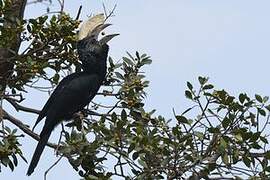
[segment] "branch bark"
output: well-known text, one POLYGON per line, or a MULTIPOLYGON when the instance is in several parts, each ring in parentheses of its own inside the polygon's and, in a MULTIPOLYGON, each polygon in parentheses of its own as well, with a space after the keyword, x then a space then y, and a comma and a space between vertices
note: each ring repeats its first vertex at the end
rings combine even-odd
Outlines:
MULTIPOLYGON (((3 114, 3 118, 10 121, 13 124, 23 131, 25 133, 34 139, 38 141, 40 140, 40 139, 39 135, 35 133, 30 130, 28 125, 25 124, 21 121, 17 119, 8 113, 4 110, 2 109, 3 114)), ((48 141, 47 146, 55 149, 59 148, 58 147, 58 145, 53 143, 49 143, 48 141)))
POLYGON ((5 98, 5 100, 7 100, 16 110, 17 111, 22 111, 32 113, 39 114, 40 112, 39 110, 23 106, 18 103, 17 103, 11 98, 5 98))

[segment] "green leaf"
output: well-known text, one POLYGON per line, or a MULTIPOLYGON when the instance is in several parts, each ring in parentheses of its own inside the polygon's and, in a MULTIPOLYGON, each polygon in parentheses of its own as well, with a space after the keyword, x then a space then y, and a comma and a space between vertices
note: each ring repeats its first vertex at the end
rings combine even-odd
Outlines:
POLYGON ((210 133, 220 133, 220 129, 216 127, 217 128, 211 127, 208 129, 210 133))
POLYGON ((220 141, 220 145, 222 149, 226 149, 228 145, 227 144, 227 143, 224 138, 221 138, 220 141))
POLYGON ((186 117, 179 115, 181 116, 175 116, 175 117, 178 121, 180 123, 188 123, 188 121, 186 117))
POLYGON ((229 163, 229 157, 227 153, 224 153, 222 156, 222 160, 224 164, 228 165, 229 163))
POLYGON ((235 139, 238 141, 242 142, 243 140, 242 135, 239 133, 235 135, 235 139))
POLYGON ((146 58, 147 57, 147 53, 146 55, 145 53, 141 55, 141 58, 146 58))
POLYGON ((193 99, 192 94, 190 91, 186 90, 185 92, 185 96, 190 99, 193 99))
POLYGON ((132 159, 135 160, 139 157, 139 152, 134 152, 132 155, 132 159))
POLYGON ((262 148, 256 141, 255 143, 251 144, 251 146, 253 149, 257 149, 258 150, 262 148))
POLYGON ((53 78, 53 82, 56 84, 59 82, 60 76, 58 73, 56 73, 53 78))
POLYGON ((187 85, 188 89, 192 91, 193 89, 193 87, 191 83, 189 82, 187 82, 187 85))
POLYGON ((245 100, 247 95, 242 93, 239 95, 239 101, 243 104, 245 100))
POLYGON ((266 112, 262 109, 261 108, 257 108, 258 111, 260 115, 265 116, 266 116, 266 112))
POLYGON ((239 161, 240 157, 239 154, 239 150, 238 149, 234 149, 232 158, 233 162, 233 164, 235 164, 239 161))
POLYGON ((13 87, 11 91, 12 91, 12 94, 16 94, 16 91, 13 87))
POLYGON ((245 155, 243 158, 243 161, 246 166, 249 167, 251 166, 251 160, 249 159, 250 158, 245 155))
POLYGON ((270 105, 268 105, 266 106, 265 107, 269 112, 270 110, 270 105))
POLYGON ((26 26, 29 33, 33 32, 32 31, 32 29, 30 25, 29 24, 26 26))
POLYGON ((10 161, 8 157, 4 157, 2 159, 1 157, 1 162, 4 166, 8 167, 6 166, 8 165, 10 161))
POLYGON ((265 153, 265 157, 268 159, 270 159, 270 151, 268 151, 265 153))
POLYGON ((268 142, 267 138, 260 136, 260 140, 263 142, 267 144, 268 142))
POLYGON ((17 133, 18 129, 13 129, 11 133, 11 134, 15 135, 17 133))
POLYGON ((128 149, 128 153, 131 153, 135 148, 135 143, 131 143, 128 149))
POLYGON ((29 22, 34 25, 37 25, 37 20, 35 19, 29 19, 29 22))
POLYGON ((137 175, 141 172, 134 169, 131 169, 132 173, 136 175, 137 175))
POLYGON ((135 60, 132 55, 128 52, 126 52, 130 58, 131 59, 134 61, 135 60))
POLYGON ((172 130, 174 136, 178 136, 179 134, 179 128, 177 127, 173 127, 172 130))
POLYGON ((192 107, 187 109, 180 115, 183 115, 187 113, 194 108, 192 107))
POLYGON ((12 131, 11 130, 8 126, 7 126, 6 125, 4 129, 5 129, 10 135, 12 131))
POLYGON ((141 60, 141 64, 144 65, 153 63, 152 62, 152 60, 148 58, 145 58, 141 60))
POLYGON ((127 114, 124 108, 121 113, 121 118, 123 121, 127 120, 127 114))
POLYGON ((255 133, 250 137, 250 141, 255 142, 260 138, 261 132, 257 132, 255 133))
POLYGON ((130 58, 123 57, 123 61, 129 65, 132 66, 134 66, 134 62, 133 64, 132 60, 128 59, 130 58))
POLYGON ((270 172, 270 166, 266 166, 268 167, 264 168, 264 171, 270 172))
POLYGON ((111 118, 112 122, 116 122, 117 118, 117 116, 115 112, 113 112, 111 116, 111 118))
POLYGON ((50 23, 55 23, 55 22, 57 19, 56 15, 53 15, 50 20, 50 23))
POLYGON ((88 174, 87 179, 96 180, 100 179, 99 178, 99 177, 93 175, 89 175, 88 174))
POLYGON ((44 24, 44 23, 48 18, 48 16, 42 16, 38 17, 38 19, 40 24, 44 24))
POLYGON ((12 154, 13 162, 16 167, 18 165, 18 161, 16 155, 12 154))
POLYGON ((211 84, 209 84, 204 86, 203 85, 203 90, 207 90, 212 89, 215 87, 211 84))
POLYGON ((222 120, 222 125, 224 128, 225 129, 230 125, 231 121, 231 119, 230 119, 226 117, 225 117, 223 121, 222 120))
POLYGON ((135 52, 137 59, 140 59, 140 56, 138 51, 136 51, 136 54, 135 52))
POLYGON ((148 168, 147 164, 146 163, 146 162, 141 159, 140 160, 139 158, 138 163, 145 168, 148 168))
POLYGON ((269 100, 269 96, 264 96, 263 99, 264 104, 265 103, 269 100))
POLYGON ((111 56, 109 56, 108 60, 111 67, 114 67, 113 58, 112 60, 111 56))
POLYGON ((14 172, 14 166, 12 162, 13 161, 9 161, 8 165, 12 172, 13 170, 14 172))
POLYGON ((256 94, 255 93, 255 97, 258 102, 263 103, 263 99, 260 95, 256 94))
POLYGON ((114 72, 117 78, 124 80, 125 79, 123 75, 122 74, 118 72, 114 72))
POLYGON ((208 81, 208 78, 203 77, 199 76, 198 79, 200 84, 203 85, 208 81))

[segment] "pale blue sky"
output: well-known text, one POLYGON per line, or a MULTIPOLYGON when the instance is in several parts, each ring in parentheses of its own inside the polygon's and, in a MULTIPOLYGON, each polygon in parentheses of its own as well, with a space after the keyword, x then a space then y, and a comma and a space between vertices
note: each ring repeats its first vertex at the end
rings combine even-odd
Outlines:
MULTIPOLYGON (((116 16, 111 19, 113 26, 109 31, 120 33, 121 35, 112 41, 110 55, 115 59, 121 58, 126 51, 133 52, 137 50, 142 53, 146 53, 152 57, 154 63, 146 69, 146 75, 151 82, 148 91, 148 96, 146 100, 146 107, 150 109, 154 108, 158 110, 156 114, 161 114, 168 118, 172 118, 172 108, 179 112, 188 106, 184 96, 186 81, 196 82, 199 75, 210 77, 210 81, 214 83, 218 88, 223 88, 235 95, 244 91, 251 95, 258 93, 264 95, 270 95, 269 86, 270 33, 270 1, 264 0, 259 1, 243 0, 210 1, 180 0, 163 1, 158 0, 116 1, 103 1, 107 7, 112 8, 117 2, 116 16)), ((12 174, 8 168, 2 168, 0 179, 9 179, 32 180, 41 179, 45 170, 51 165, 54 160, 53 151, 47 148, 33 176, 29 177, 25 176, 27 167, 22 161, 12 174)), ((102 1, 75 0, 77 1, 66 1, 66 9, 74 17, 81 3, 83 6, 81 18, 86 19, 88 14, 102 12, 102 1)), ((62 161, 48 176, 49 180, 64 178, 68 180, 80 179, 66 162, 62 161)), ((36 91, 28 95, 39 100, 28 99, 26 104, 41 108, 48 97, 44 95, 40 96, 36 91)), ((26 157, 30 159, 37 143, 29 138, 22 141, 26 157)), ((26 16, 39 14, 46 10, 46 6, 31 6, 27 7, 26 16)), ((16 114, 16 116, 33 125, 36 117, 28 114, 16 114)), ((54 131, 53 136, 58 137, 58 132, 54 131)))

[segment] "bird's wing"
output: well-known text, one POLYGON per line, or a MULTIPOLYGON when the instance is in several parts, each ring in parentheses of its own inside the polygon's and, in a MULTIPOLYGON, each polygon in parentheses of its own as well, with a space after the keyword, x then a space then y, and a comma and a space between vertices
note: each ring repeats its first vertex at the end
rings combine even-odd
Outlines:
POLYGON ((51 126, 55 126, 60 122, 65 119, 71 119, 74 113, 77 112, 85 107, 93 98, 96 94, 101 84, 101 80, 99 75, 95 74, 89 75, 85 73, 75 78, 71 79, 65 87, 54 100, 48 108, 46 115, 47 116, 45 125, 51 126))
POLYGON ((26 175, 31 175, 36 167, 46 144, 47 143, 51 133, 55 126, 64 118, 83 108, 85 106, 91 101, 96 94, 101 84, 100 76, 96 74, 91 75, 81 72, 83 73, 75 73, 68 76, 63 79, 52 94, 47 102, 43 108, 39 116, 35 125, 44 117, 46 116, 45 124, 42 130, 40 135, 40 139, 33 156, 26 175))
POLYGON ((65 90, 69 85, 72 80, 77 78, 78 77, 80 73, 75 73, 71 74, 62 79, 53 92, 40 112, 35 124, 33 127, 33 131, 36 126, 46 115, 48 111, 48 109, 58 96, 64 92, 65 90))

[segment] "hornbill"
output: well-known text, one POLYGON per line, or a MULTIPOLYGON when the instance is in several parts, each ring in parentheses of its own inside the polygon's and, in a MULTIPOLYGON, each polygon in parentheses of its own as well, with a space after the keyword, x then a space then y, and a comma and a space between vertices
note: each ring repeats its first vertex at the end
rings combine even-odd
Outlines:
POLYGON ((79 39, 77 43, 77 48, 83 71, 71 74, 62 79, 46 103, 41 111, 33 128, 46 116, 45 124, 40 134, 40 139, 36 148, 27 172, 27 175, 31 175, 37 165, 43 151, 54 128, 61 122, 72 118, 73 114, 83 109, 94 97, 105 79, 106 71, 106 63, 109 47, 107 44, 110 40, 118 34, 107 35, 98 40, 98 36, 101 31, 111 24, 104 24, 104 15, 98 15, 91 18, 82 25, 79 31, 79 39))

